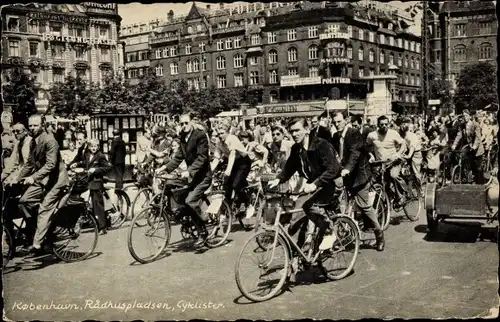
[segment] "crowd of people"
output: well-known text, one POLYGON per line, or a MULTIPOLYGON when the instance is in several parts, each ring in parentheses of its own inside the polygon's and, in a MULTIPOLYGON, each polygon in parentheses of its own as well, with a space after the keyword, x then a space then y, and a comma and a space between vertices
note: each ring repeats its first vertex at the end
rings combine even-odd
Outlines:
MULTIPOLYGON (((201 197, 211 185, 213 172, 220 170, 225 177, 224 192, 227 200, 243 204, 248 203, 248 197, 244 192, 246 185, 259 182, 264 173, 276 173, 278 178, 268 183, 270 187, 287 182, 293 187, 312 194, 303 207, 306 216, 320 228, 320 234, 325 235, 321 248, 333 241, 329 222, 313 204, 330 200, 333 193, 340 185, 347 188, 364 216, 371 222, 375 233, 377 250, 383 251, 385 242, 383 233, 369 197, 369 185, 372 175, 370 161, 377 160, 391 162, 390 177, 396 192, 395 204, 404 204, 406 185, 400 174, 403 162, 408 162, 417 178, 422 178, 422 164, 436 175, 454 160, 446 157, 450 151, 458 151, 462 160, 469 163, 477 184, 485 183, 483 171, 488 152, 495 149, 498 127, 494 114, 480 111, 475 113, 465 111, 459 115, 438 116, 427 120, 420 116, 397 116, 390 119, 385 115, 373 120, 341 112, 325 112, 320 116, 309 118, 250 120, 226 119, 202 121, 185 114, 176 121, 160 124, 146 123, 143 135, 137 138, 136 156, 138 168, 170 173, 176 171, 180 177, 188 180, 190 188, 183 210, 191 213, 201 229, 196 245, 202 245, 208 234, 204 224, 208 217, 200 210, 201 197)), ((15 138, 8 146, 3 146, 3 183, 23 182, 30 186, 19 201, 30 212, 40 203, 36 232, 31 249, 35 253, 41 250, 49 219, 61 192, 69 183, 66 167, 84 166, 92 177, 89 181, 93 208, 98 218, 99 228, 105 234, 106 224, 103 202, 103 176, 112 168, 115 173, 117 190, 122 188, 125 159, 125 146, 119 130, 115 130, 108 160, 100 150, 100 141, 88 140, 86 132, 75 128, 66 129, 42 124, 42 116, 36 115, 29 118, 29 130, 21 123, 14 125, 11 130, 15 138), (64 147, 75 154, 63 156, 64 147)))

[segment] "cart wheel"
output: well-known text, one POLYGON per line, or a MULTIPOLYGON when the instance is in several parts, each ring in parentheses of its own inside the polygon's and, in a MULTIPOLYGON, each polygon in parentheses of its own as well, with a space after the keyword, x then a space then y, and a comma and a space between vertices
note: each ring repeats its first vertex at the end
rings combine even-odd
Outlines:
POLYGON ((438 226, 438 221, 437 214, 435 210, 427 210, 426 214, 427 218, 427 224, 428 230, 430 234, 435 234, 437 230, 438 226))

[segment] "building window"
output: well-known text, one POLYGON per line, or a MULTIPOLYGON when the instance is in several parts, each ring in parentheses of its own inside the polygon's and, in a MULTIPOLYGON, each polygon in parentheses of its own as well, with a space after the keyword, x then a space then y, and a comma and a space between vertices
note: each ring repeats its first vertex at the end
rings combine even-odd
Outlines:
POLYGON ((409 95, 407 92, 405 95, 405 101, 408 102, 409 102, 409 95))
POLYGON ((9 43, 9 56, 15 56, 19 57, 20 56, 19 47, 19 41, 15 40, 10 40, 9 43))
POLYGON ((226 68, 226 62, 225 57, 221 56, 219 56, 216 61, 217 66, 217 70, 222 70, 226 68))
POLYGON ((363 61, 364 59, 364 51, 362 47, 360 47, 358 51, 358 59, 359 61, 363 61))
POLYGON ((156 76, 163 76, 163 70, 164 70, 162 65, 157 65, 159 66, 156 66, 155 70, 156 76))
POLYGON ((188 90, 190 90, 194 89, 194 83, 193 79, 187 79, 187 82, 188 90))
POLYGON ((288 75, 290 76, 294 76, 298 75, 298 68, 288 68, 288 75))
POLYGON ((33 33, 38 34, 40 29, 39 28, 39 21, 35 20, 31 20, 28 25, 28 31, 29 33, 33 33))
POLYGON ((297 61, 297 49, 293 47, 291 48, 289 48, 287 52, 288 56, 288 62, 293 62, 297 61))
POLYGON ((416 85, 419 86, 420 86, 421 82, 420 84, 420 77, 418 74, 416 77, 416 85))
POLYGON ((238 37, 234 39, 234 48, 241 48, 241 38, 238 37))
POLYGON ((75 59, 79 60, 83 60, 87 61, 87 51, 85 47, 81 47, 79 46, 75 48, 75 59))
POLYGON ((29 43, 30 53, 30 57, 39 57, 39 43, 37 42, 31 42, 29 43))
POLYGON ((344 46, 346 45, 339 43, 341 42, 335 42, 331 43, 328 43, 326 49, 328 58, 329 57, 344 57, 344 46))
MULTIPOLYGON (((168 48, 164 48, 163 51, 163 57, 165 58, 169 56, 169 50, 168 48)), ((161 57, 156 57, 159 58, 161 57)))
POLYGON ((76 73, 76 77, 81 79, 86 80, 87 78, 87 70, 77 70, 76 73))
POLYGON ((243 73, 238 73, 234 74, 234 86, 236 87, 240 87, 244 86, 244 82, 243 80, 244 78, 243 73))
POLYGON ((110 49, 107 47, 102 47, 101 50, 101 54, 100 61, 103 62, 110 62, 110 49))
POLYGON ((170 74, 173 75, 177 75, 179 73, 178 68, 178 64, 177 62, 173 62, 171 63, 170 64, 170 74))
POLYGON ((359 78, 365 77, 364 76, 364 68, 360 67, 362 68, 359 68, 359 78))
POLYGON ((56 36, 62 36, 62 23, 54 22, 50 22, 49 25, 50 34, 56 36))
POLYGON ((455 27, 455 36, 460 37, 466 36, 466 24, 456 24, 455 27))
POLYGON ((188 73, 192 73, 193 71, 193 65, 191 61, 189 59, 186 63, 186 72, 188 73))
POLYGON ((7 16, 7 29, 8 31, 12 31, 19 32, 19 18, 17 17, 7 16))
POLYGON ((268 39, 268 43, 270 44, 278 42, 277 41, 276 32, 268 32, 267 35, 268 39))
POLYGON ((177 47, 173 46, 175 47, 171 47, 170 50, 170 56, 173 57, 171 56, 176 56, 178 54, 177 51, 177 47))
POLYGON ((480 22, 479 25, 479 34, 482 35, 488 35, 492 33, 491 22, 480 22))
POLYGON ((347 74, 348 78, 351 78, 352 76, 352 68, 350 65, 348 68, 347 74))
POLYGON ((369 74, 370 76, 374 76, 375 74, 375 70, 372 68, 369 69, 369 74))
POLYGON ((259 84, 259 75, 258 71, 251 71, 250 74, 250 85, 255 85, 259 84))
POLYGON ((217 88, 225 88, 226 86, 226 75, 217 75, 217 88))
POLYGON ((269 82, 270 84, 274 84, 278 83, 278 74, 276 70, 273 70, 269 72, 269 82))
POLYGON ((394 46, 394 37, 393 36, 389 36, 389 44, 392 46, 394 46))
POLYGON ((278 95, 277 91, 271 91, 270 94, 270 103, 277 103, 278 101, 278 95))
POLYGON ((401 67, 402 67, 402 56, 400 53, 398 56, 398 66, 401 67))
POLYGON ((192 46, 188 44, 188 45, 185 46, 185 52, 187 55, 192 53, 192 46))
POLYGON ((352 46, 349 45, 347 48, 347 57, 348 59, 352 59, 353 57, 353 51, 352 46))
POLYGON ((77 24, 70 24, 68 27, 68 32, 69 36, 79 37, 83 37, 87 36, 86 29, 83 25, 77 24))
POLYGON ((421 52, 421 44, 420 43, 416 43, 416 52, 419 53, 421 52))
POLYGON ((374 32, 369 32, 369 41, 371 42, 375 42, 375 36, 374 32))
POLYGON ((492 45, 489 43, 484 43, 480 45, 479 50, 479 59, 491 59, 492 57, 492 45))
POLYGON ((411 41, 410 45, 410 49, 411 51, 415 51, 415 42, 413 41, 411 41))
POLYGON ((417 57, 417 58, 415 62, 415 69, 419 70, 420 68, 420 58, 417 57))
POLYGON ((409 44, 408 40, 404 40, 404 48, 405 50, 409 50, 409 44))
POLYGON ((231 39, 227 39, 226 42, 226 49, 232 49, 232 44, 233 44, 231 39))
POLYGON ((293 30, 288 30, 287 33, 287 40, 290 41, 296 40, 296 30, 292 29, 293 30))
POLYGON ((56 83, 63 83, 64 81, 64 69, 60 69, 58 68, 53 70, 53 82, 56 83))
POLYGON ((364 33, 362 29, 360 29, 358 30, 359 40, 364 40, 364 33))
POLYGON ((407 68, 408 68, 408 59, 409 61, 408 56, 407 54, 404 59, 404 67, 407 68))
POLYGON ((309 69, 309 77, 318 77, 319 75, 319 71, 318 67, 314 66, 310 66, 309 69))
POLYGON ((102 39, 109 39, 109 27, 105 26, 100 26, 99 29, 99 38, 102 39))
POLYGON ((63 59, 63 56, 65 49, 64 45, 54 45, 54 44, 51 46, 52 50, 52 58, 59 59, 63 59))
POLYGON ((394 65, 394 55, 391 53, 390 52, 389 59, 389 65, 394 65))
POLYGON ((156 59, 160 59, 161 57, 161 53, 162 53, 161 49, 157 49, 155 52, 155 57, 156 59))
POLYGON ((465 45, 457 45, 454 49, 454 61, 458 62, 462 62, 466 61, 466 49, 465 45))
POLYGON ((315 45, 311 45, 308 49, 308 57, 310 60, 319 58, 318 57, 318 47, 315 45))
POLYGON ((311 38, 317 38, 318 36, 318 27, 316 26, 310 26, 308 29, 308 37, 311 38))
POLYGON ((409 77, 407 73, 404 77, 404 84, 408 85, 409 83, 409 77))
POLYGON ((349 37, 353 37, 353 31, 352 26, 349 25, 347 28, 348 34, 349 37))
POLYGON ((199 46, 200 52, 205 52, 205 44, 204 43, 200 43, 199 46))
POLYGON ((193 62, 193 72, 198 72, 199 70, 199 62, 196 58, 193 62))
POLYGON ((239 68, 243 67, 243 56, 239 54, 238 54, 234 56, 234 66, 235 68, 239 68))
POLYGON ((260 35, 258 34, 254 34, 252 35, 251 36, 251 45, 259 45, 260 43, 260 35))
POLYGON ((201 60, 201 69, 202 71, 206 71, 207 69, 207 60, 206 56, 203 56, 201 60))
POLYGON ((369 62, 372 63, 374 62, 374 56, 375 54, 373 50, 371 48, 369 51, 369 62))
POLYGON ((269 63, 270 64, 274 64, 278 62, 278 54, 276 50, 270 50, 268 55, 269 63))
POLYGON ((224 43, 223 40, 219 40, 218 42, 217 40, 217 50, 223 50, 224 43))
POLYGON ((379 39, 381 44, 385 44, 385 35, 384 34, 380 34, 380 35, 379 39))
POLYGON ((327 33, 336 33, 340 31, 340 25, 338 24, 329 24, 327 27, 327 33))
POLYGON ((380 53, 380 59, 379 57, 380 61, 380 64, 385 64, 385 54, 382 50, 380 53))
POLYGON ((255 57, 250 57, 249 59, 249 63, 251 66, 255 66, 258 65, 258 57, 253 56, 255 57))

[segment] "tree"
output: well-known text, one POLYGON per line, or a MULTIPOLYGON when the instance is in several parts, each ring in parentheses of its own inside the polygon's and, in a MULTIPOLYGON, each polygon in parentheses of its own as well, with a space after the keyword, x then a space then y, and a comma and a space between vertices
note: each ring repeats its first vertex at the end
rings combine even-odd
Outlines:
POLYGON ((457 84, 457 89, 455 97, 455 103, 459 111, 466 109, 474 110, 483 108, 490 104, 494 103, 498 104, 497 91, 497 81, 496 70, 494 66, 486 62, 478 62, 465 66, 460 73, 457 84))
POLYGON ((68 75, 63 83, 54 83, 50 90, 50 100, 49 107, 52 113, 65 117, 73 117, 77 115, 87 115, 93 112, 97 106, 95 85, 90 85, 83 79, 79 77, 75 77, 68 75))
POLYGON ((132 113, 137 109, 132 106, 132 97, 131 87, 128 80, 123 80, 122 76, 117 76, 110 74, 106 74, 103 79, 103 85, 99 91, 98 98, 98 104, 101 111, 115 113, 132 113))
POLYGON ((170 91, 162 78, 155 75, 151 68, 143 75, 139 77, 139 83, 130 87, 131 93, 131 99, 130 104, 139 111, 143 113, 153 113, 166 112, 168 109, 170 91))
POLYGON ((26 123, 29 116, 37 113, 35 102, 37 91, 34 81, 30 75, 26 73, 22 67, 15 67, 10 69, 10 73, 7 76, 7 82, 2 87, 3 99, 5 103, 13 105, 12 111, 14 123, 21 122, 26 123))
POLYGON ((431 81, 430 82, 430 99, 439 99, 441 102, 441 106, 445 108, 450 108, 452 103, 452 99, 450 91, 451 89, 449 82, 445 80, 441 79, 435 79, 431 81))

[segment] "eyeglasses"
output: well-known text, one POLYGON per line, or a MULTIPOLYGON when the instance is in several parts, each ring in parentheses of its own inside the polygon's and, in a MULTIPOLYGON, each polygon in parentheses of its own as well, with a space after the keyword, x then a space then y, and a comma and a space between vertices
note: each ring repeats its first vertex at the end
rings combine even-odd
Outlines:
POLYGON ((390 125, 387 123, 380 123, 379 126, 382 127, 387 127, 390 125))
POLYGON ((187 125, 190 123, 188 122, 182 122, 179 124, 183 125, 187 125))
POLYGON ((282 134, 280 132, 276 132, 271 135, 273 136, 279 136, 282 134))
POLYGON ((16 129, 12 131, 14 134, 19 134, 23 132, 23 130, 17 129, 16 129))

